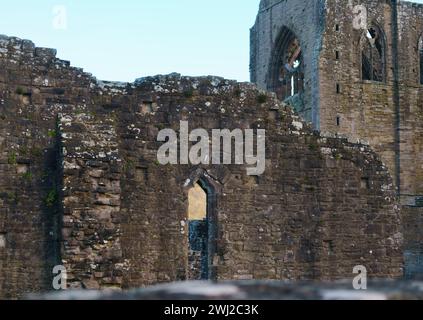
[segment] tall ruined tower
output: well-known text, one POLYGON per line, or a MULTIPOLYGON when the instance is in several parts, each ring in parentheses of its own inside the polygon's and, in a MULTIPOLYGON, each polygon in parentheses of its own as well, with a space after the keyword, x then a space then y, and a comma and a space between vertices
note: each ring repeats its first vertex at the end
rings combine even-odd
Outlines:
POLYGON ((313 123, 314 127, 324 133, 343 135, 353 140, 367 142, 379 153, 393 176, 403 204, 410 207, 422 207, 423 193, 423 46, 423 5, 411 2, 378 0, 357 1, 333 0, 262 0, 256 22, 251 31, 251 80, 263 88, 275 92, 279 98, 293 107, 304 119, 313 123))

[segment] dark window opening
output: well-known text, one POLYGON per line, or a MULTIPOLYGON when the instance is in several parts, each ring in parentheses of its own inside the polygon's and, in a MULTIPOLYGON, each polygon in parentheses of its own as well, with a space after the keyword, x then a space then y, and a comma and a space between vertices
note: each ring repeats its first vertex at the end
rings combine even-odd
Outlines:
POLYGON ((366 177, 365 177, 361 179, 361 188, 364 189, 370 189, 371 185, 370 187, 370 179, 366 177))
POLYGON ((334 242, 333 240, 325 240, 324 243, 325 247, 325 251, 326 251, 328 255, 330 255, 334 254, 335 249, 334 242))
POLYGON ((286 51, 282 55, 280 63, 281 65, 279 71, 279 80, 281 84, 280 89, 281 89, 280 93, 281 97, 286 98, 293 96, 301 91, 302 91, 302 72, 301 74, 302 66, 302 52, 301 48, 297 39, 294 39, 287 47, 286 51))
POLYGON ((362 38, 362 49, 361 53, 362 67, 362 79, 367 80, 379 82, 385 81, 385 42, 384 37, 382 31, 376 27, 372 27, 366 30, 362 38))
POLYGON ((336 60, 339 60, 339 51, 337 51, 335 52, 336 58, 336 60))
POLYGON ((287 103, 297 110, 301 110, 303 105, 302 98, 302 94, 304 90, 304 68, 303 51, 298 38, 288 28, 284 27, 281 32, 276 42, 270 66, 269 77, 269 90, 275 92, 279 99, 287 103))
POLYGON ((146 114, 153 113, 153 102, 149 101, 143 101, 141 107, 141 112, 142 114, 146 114))
POLYGON ((340 85, 338 84, 336 84, 336 93, 339 94, 340 94, 340 85))
POLYGON ((339 127, 341 124, 341 117, 339 116, 337 116, 336 121, 337 126, 339 127))
POLYGON ((335 28, 337 32, 338 31, 340 30, 339 24, 336 24, 335 28))

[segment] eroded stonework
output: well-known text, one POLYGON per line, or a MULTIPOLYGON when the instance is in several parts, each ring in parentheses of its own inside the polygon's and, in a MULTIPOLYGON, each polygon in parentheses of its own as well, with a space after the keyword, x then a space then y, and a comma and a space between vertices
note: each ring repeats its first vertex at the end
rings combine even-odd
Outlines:
POLYGON ((351 278, 353 266, 366 265, 370 277, 397 278, 403 275, 403 237, 402 220, 392 179, 377 154, 364 144, 351 143, 344 139, 321 136, 275 97, 247 83, 239 83, 215 77, 190 78, 176 74, 140 79, 134 83, 103 82, 55 57, 55 50, 38 48, 28 41, 1 36, 0 44, 0 298, 21 297, 24 293, 52 290, 53 266, 62 264, 67 268, 69 288, 112 288, 123 289, 165 282, 189 279, 188 260, 188 191, 198 181, 208 189, 208 217, 209 231, 208 274, 210 279, 319 279, 351 278), (234 165, 222 166, 160 165, 157 160, 157 133, 164 128, 178 129, 182 120, 189 121, 190 129, 266 129, 266 172, 258 177, 246 175, 245 166, 234 165))
POLYGON ((380 155, 394 178, 402 203, 407 206, 419 206, 423 197, 423 168, 420 163, 423 158, 423 74, 421 68, 423 57, 421 46, 423 35, 423 5, 404 1, 369 0, 365 1, 313 0, 262 0, 256 22, 251 31, 251 80, 263 89, 275 90, 275 81, 279 86, 290 85, 290 79, 277 73, 287 68, 279 60, 292 65, 285 55, 290 37, 298 38, 302 56, 289 54, 300 62, 304 69, 304 89, 301 93, 304 105, 297 106, 291 97, 291 104, 304 119, 313 123, 314 127, 324 133, 347 137, 353 141, 366 141, 380 155), (275 65, 282 69, 275 72, 275 65), (370 48, 373 54, 367 54, 370 48))
POLYGON ((407 242, 414 248, 406 251, 406 261, 410 261, 408 274, 422 274, 423 248, 419 229, 423 215, 423 68, 423 4, 403 1, 368 0, 364 1, 312 0, 262 0, 256 22, 251 31, 251 80, 261 88, 276 92, 287 87, 289 93, 297 74, 291 70, 295 61, 302 64, 304 81, 302 90, 286 100, 301 116, 324 134, 346 137, 352 141, 366 141, 379 156, 392 175, 409 227, 406 231, 407 242), (297 38, 301 54, 289 52, 289 40, 297 38))

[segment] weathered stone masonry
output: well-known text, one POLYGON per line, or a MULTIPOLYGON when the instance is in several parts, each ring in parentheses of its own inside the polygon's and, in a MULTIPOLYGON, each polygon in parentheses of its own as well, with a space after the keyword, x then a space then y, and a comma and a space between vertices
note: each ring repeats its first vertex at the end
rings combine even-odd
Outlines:
POLYGON ((359 1, 317 0, 313 1, 303 0, 292 1, 262 0, 256 22, 251 31, 251 80, 264 89, 272 89, 273 64, 280 59, 284 59, 280 50, 279 39, 290 32, 298 38, 302 51, 302 63, 304 67, 304 109, 297 109, 303 118, 313 123, 314 127, 325 133, 336 134, 355 140, 367 141, 379 153, 394 177, 404 205, 415 205, 423 194, 423 168, 418 163, 423 159, 422 146, 423 89, 421 82, 419 43, 423 35, 423 5, 404 1, 387 1, 377 0, 359 1), (366 8, 367 20, 367 27, 379 30, 382 46, 381 51, 384 67, 382 81, 363 80, 362 67, 362 52, 368 29, 355 29, 353 22, 357 14, 354 9, 358 4, 366 8))
POLYGON ((351 276, 352 268, 359 264, 367 265, 371 277, 402 277, 402 221, 391 178, 379 158, 368 146, 351 143, 344 139, 322 137, 278 101, 274 95, 258 90, 254 85, 234 82, 215 77, 191 78, 175 74, 141 79, 134 84, 101 82, 65 61, 56 58, 54 50, 37 48, 29 41, 1 36, 0 44, 0 298, 16 298, 27 292, 51 290, 52 266, 62 263, 68 270, 68 286, 74 288, 127 288, 188 278, 188 233, 187 226, 188 190, 198 180, 208 189, 209 251, 209 277, 217 279, 333 279, 351 276), (180 120, 188 120, 191 128, 266 129, 266 173, 258 177, 247 176, 245 166, 160 166, 155 158, 159 144, 156 140, 159 129, 168 128, 178 130, 180 120))
POLYGON ((368 0, 364 1, 312 0, 262 0, 256 22, 251 31, 251 79, 262 88, 272 90, 275 62, 283 58, 279 39, 284 37, 289 29, 298 40, 302 50, 302 60, 304 71, 304 90, 301 94, 306 103, 302 106, 292 104, 302 116, 325 134, 331 134, 348 138, 353 141, 366 141, 380 155, 383 162, 389 168, 404 207, 404 218, 409 226, 406 230, 407 243, 413 243, 413 250, 406 252, 406 260, 412 260, 413 270, 421 274, 423 251, 418 230, 423 216, 423 165, 423 88, 421 80, 421 64, 423 60, 420 49, 423 35, 423 5, 405 1, 368 0), (379 40, 372 50, 375 57, 379 49, 382 68, 380 81, 365 80, 363 56, 369 37, 368 31, 376 31, 379 40), (363 29, 355 28, 353 22, 359 12, 353 10, 358 4, 366 8, 367 26, 363 29))

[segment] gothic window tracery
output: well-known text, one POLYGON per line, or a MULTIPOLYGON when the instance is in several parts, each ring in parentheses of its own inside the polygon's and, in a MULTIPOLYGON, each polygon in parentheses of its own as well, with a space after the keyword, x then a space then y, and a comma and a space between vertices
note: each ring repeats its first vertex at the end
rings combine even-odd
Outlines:
POLYGON ((376 26, 372 26, 363 33, 362 40, 362 48, 361 52, 362 68, 362 79, 367 80, 379 82, 385 82, 385 44, 384 35, 380 28, 376 26))
POLYGON ((275 44, 275 47, 273 52, 270 73, 270 82, 271 86, 269 89, 276 93, 276 94, 281 101, 285 101, 289 104, 293 104, 294 109, 301 109, 302 101, 302 94, 304 90, 304 71, 303 50, 299 40, 291 30, 285 27, 283 27, 275 44))

